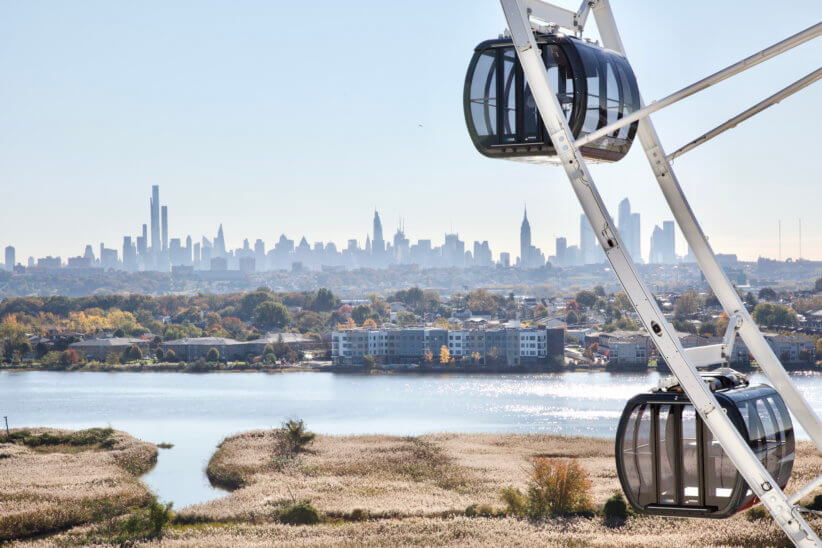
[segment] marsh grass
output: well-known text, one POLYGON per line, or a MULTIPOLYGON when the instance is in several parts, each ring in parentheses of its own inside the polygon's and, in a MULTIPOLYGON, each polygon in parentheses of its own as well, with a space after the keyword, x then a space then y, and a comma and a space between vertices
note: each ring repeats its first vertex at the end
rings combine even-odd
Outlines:
POLYGON ((27 429, 17 430, 7 436, 7 440, 13 443, 21 444, 38 452, 51 452, 74 453, 91 450, 109 450, 116 447, 117 441, 114 437, 114 430, 110 428, 91 428, 72 432, 44 431, 37 433, 27 429))
POLYGON ((13 430, 11 442, 0 445, 7 458, 0 460, 0 542, 39 536, 64 530, 74 526, 108 520, 151 503, 153 497, 134 475, 149 469, 157 457, 154 445, 139 441, 123 433, 108 429, 92 429, 74 432, 50 429, 13 430))

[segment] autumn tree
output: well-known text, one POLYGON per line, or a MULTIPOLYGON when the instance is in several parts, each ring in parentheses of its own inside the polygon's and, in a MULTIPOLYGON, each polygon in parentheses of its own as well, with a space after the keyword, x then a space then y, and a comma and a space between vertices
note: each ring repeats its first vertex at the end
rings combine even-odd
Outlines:
POLYGON ((450 363, 452 359, 451 354, 447 346, 442 345, 440 350, 439 357, 440 364, 444 365, 450 363))
POLYGON ((688 291, 679 296, 674 305, 674 317, 682 319, 695 313, 699 306, 699 298, 695 291, 688 291))
POLYGON ((423 359, 424 363, 428 364, 432 363, 434 358, 432 352, 430 348, 426 347, 423 355, 423 359))
POLYGON ((493 315, 498 311, 499 305, 493 295, 484 288, 469 292, 467 299, 467 304, 472 313, 487 314, 493 315))
POLYGON ((366 329, 377 329, 377 325, 373 318, 368 318, 363 322, 362 327, 366 329))

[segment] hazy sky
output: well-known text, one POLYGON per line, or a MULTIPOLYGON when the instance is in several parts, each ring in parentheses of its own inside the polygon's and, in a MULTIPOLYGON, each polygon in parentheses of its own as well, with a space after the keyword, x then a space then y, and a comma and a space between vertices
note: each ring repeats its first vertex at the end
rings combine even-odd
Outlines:
MULTIPOLYGON (((568 235, 570 245, 578 241, 578 205, 562 170, 484 158, 474 149, 465 129, 462 105, 463 79, 474 45, 503 31, 505 22, 496 0, 388 2, 366 1, 74 1, 0 0, 0 246, 15 244, 18 257, 81 254, 85 243, 121 248, 123 234, 136 235, 149 216, 150 186, 160 184, 162 203, 169 205, 170 237, 213 235, 222 221, 229 246, 262 237, 270 247, 282 232, 294 239, 345 241, 353 236, 364 242, 376 206, 389 236, 403 217, 411 241, 430 237, 437 245, 452 227, 465 241, 489 240, 494 253, 517 250, 523 203, 527 203, 534 244, 552 255, 555 236, 568 235)), ((777 255, 777 221, 783 220, 783 258, 798 255, 798 218, 803 221, 803 256, 822 260, 822 190, 819 161, 822 84, 818 83, 680 159, 675 164, 683 186, 716 251, 736 253, 747 259, 777 255)), ((781 10, 775 2, 663 2, 611 0, 646 103, 661 97, 821 20, 822 1, 800 0, 781 10)), ((669 151, 817 68, 822 55, 820 38, 652 116, 669 151)), ((638 142, 624 161, 591 169, 614 218, 618 202, 627 195, 642 217, 642 248, 647 257, 652 226, 670 217, 638 142)), ((578 0, 559 1, 576 10, 578 0)), ((686 252, 680 237, 677 252, 686 252)))

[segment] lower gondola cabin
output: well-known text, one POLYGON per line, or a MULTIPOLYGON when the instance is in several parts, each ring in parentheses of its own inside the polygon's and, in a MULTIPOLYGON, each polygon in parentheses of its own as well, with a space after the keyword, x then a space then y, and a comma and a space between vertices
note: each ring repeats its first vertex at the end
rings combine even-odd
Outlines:
MULTIPOLYGON (((626 406, 619 424, 616 443, 617 470, 622 487, 631 506, 639 513, 670 516, 723 518, 754 505, 758 501, 682 390, 676 387, 670 390, 645 393, 632 398, 626 406)), ((779 394, 767 385, 722 387, 720 383, 714 394, 722 407, 765 468, 783 489, 787 483, 793 466, 795 441, 790 415, 779 394)))

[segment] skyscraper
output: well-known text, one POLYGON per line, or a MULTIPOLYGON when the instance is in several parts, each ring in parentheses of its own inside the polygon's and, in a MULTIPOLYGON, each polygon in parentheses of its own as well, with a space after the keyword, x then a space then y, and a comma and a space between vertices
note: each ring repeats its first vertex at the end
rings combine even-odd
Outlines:
POLYGON ((663 227, 655 226, 651 239, 651 245, 649 259, 649 263, 666 264, 672 264, 676 262, 675 245, 675 233, 673 221, 663 221, 663 227))
POLYGON ((15 258, 15 248, 10 245, 5 248, 5 269, 11 271, 14 269, 16 259, 15 258))
POLYGON ((520 268, 528 268, 530 265, 531 235, 531 228, 527 216, 527 206, 524 210, 524 214, 520 231, 520 268))
POLYGON ((385 243, 383 235, 383 231, 381 221, 378 213, 375 209, 373 224, 373 231, 372 250, 374 255, 381 255, 385 250, 385 243))
POLYGON ((555 239, 556 244, 555 255, 558 266, 568 266, 567 249, 567 239, 564 237, 559 237, 555 239))
POLYGON ((226 254, 226 249, 222 224, 220 224, 218 230, 217 236, 214 241, 214 245, 213 256, 223 258, 226 254))
POLYGON ((150 200, 151 245, 152 253, 157 254, 160 250, 161 243, 160 240, 160 216, 159 193, 159 185, 152 185, 152 196, 150 200))
POLYGON ((663 221, 663 252, 664 262, 668 264, 672 264, 676 263, 675 242, 675 228, 674 221, 663 221))
POLYGON ((635 261, 642 262, 641 239, 641 222, 639 213, 631 213, 631 241, 629 245, 630 254, 635 261))
POLYGON ((162 251, 165 252, 168 250, 168 211, 167 206, 163 205, 161 208, 162 239, 162 251))
POLYGON ((633 238, 632 234, 633 230, 633 224, 631 218, 632 215, 630 202, 628 198, 624 198, 619 204, 618 209, 618 229, 622 240, 628 252, 633 256, 635 256, 635 251, 632 246, 633 238))

